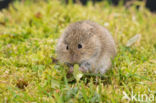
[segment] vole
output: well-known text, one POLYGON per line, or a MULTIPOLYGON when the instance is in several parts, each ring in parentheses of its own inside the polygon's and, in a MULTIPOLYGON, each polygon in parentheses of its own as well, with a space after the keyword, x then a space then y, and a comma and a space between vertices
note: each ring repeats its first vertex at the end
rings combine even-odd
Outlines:
POLYGON ((103 74, 110 68, 112 64, 112 60, 116 55, 116 48, 115 43, 111 35, 107 29, 100 25, 92 21, 86 20, 83 21, 79 21, 75 23, 70 24, 65 30, 59 39, 56 47, 56 51, 57 57, 60 62, 66 63, 70 65, 72 69, 72 65, 75 64, 79 64, 80 68, 79 69, 83 72, 98 73, 103 74))

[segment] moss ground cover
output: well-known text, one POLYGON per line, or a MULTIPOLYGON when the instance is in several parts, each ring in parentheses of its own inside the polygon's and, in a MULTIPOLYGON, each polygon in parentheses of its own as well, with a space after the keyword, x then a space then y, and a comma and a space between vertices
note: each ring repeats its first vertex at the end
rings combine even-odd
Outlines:
POLYGON ((63 103, 61 102, 74 103, 94 103, 99 102, 103 103, 105 102, 110 103, 129 102, 125 99, 122 99, 124 95, 123 92, 124 92, 131 97, 132 91, 136 94, 147 94, 148 96, 152 95, 156 97, 156 15, 151 13, 143 7, 143 3, 138 4, 140 5, 139 11, 133 6, 126 10, 123 6, 113 7, 106 2, 102 2, 93 6, 90 2, 87 6, 75 5, 71 4, 65 6, 62 2, 55 0, 45 2, 41 1, 34 3, 29 1, 24 3, 18 2, 17 1, 10 5, 8 9, 5 9, 0 12, 0 102, 17 103, 31 103, 29 102, 44 103, 54 102, 63 103), (81 20, 85 20, 88 19, 94 21, 106 27, 112 34, 117 44, 118 54, 113 62, 112 70, 108 71, 103 77, 87 76, 83 76, 83 78, 77 82, 73 81, 69 83, 67 77, 66 66, 57 63, 50 58, 56 58, 55 47, 57 40, 61 33, 68 24, 81 20), (128 40, 136 34, 140 34, 141 36, 140 41, 129 47, 125 47, 128 40))

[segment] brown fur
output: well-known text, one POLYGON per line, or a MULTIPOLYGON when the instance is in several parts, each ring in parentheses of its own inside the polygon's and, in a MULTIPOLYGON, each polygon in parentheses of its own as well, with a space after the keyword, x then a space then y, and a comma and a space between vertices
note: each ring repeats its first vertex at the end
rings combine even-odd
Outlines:
POLYGON ((57 46, 56 51, 58 59, 62 62, 73 64, 76 63, 80 64, 80 66, 88 72, 103 73, 101 74, 105 73, 105 71, 111 67, 111 59, 113 59, 116 54, 116 50, 114 41, 107 29, 98 24, 87 20, 88 21, 81 21, 71 24, 67 27, 62 35, 59 40, 57 46), (78 49, 78 44, 82 44, 82 48, 78 49), (87 63, 89 67, 86 66, 87 63), (68 45, 68 49, 67 51, 67 47, 68 45))

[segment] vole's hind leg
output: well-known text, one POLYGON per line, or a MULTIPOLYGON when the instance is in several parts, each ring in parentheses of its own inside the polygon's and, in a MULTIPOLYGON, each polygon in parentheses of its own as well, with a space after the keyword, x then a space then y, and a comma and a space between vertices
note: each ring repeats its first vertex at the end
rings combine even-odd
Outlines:
POLYGON ((99 62, 99 66, 97 70, 96 68, 96 73, 98 73, 102 74, 106 73, 107 70, 111 68, 112 62, 111 63, 111 58, 107 56, 105 56, 102 58, 101 59, 99 62))

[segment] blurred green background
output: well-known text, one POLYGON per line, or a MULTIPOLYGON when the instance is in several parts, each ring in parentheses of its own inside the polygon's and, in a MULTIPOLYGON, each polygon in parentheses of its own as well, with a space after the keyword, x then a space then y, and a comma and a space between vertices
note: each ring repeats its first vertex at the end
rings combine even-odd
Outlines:
MULTIPOLYGON (((125 92, 129 96, 133 93, 138 95, 147 94, 148 98, 146 101, 146 97, 140 98, 145 102, 155 102, 156 98, 156 28, 156 15, 148 10, 145 6, 145 2, 137 1, 132 3, 128 8, 122 5, 112 6, 108 1, 104 1, 93 4, 92 2, 88 2, 86 6, 82 6, 81 4, 74 4, 72 3, 66 4, 60 0, 45 0, 47 1, 38 0, 34 1, 30 0, 26 0, 22 2, 15 1, 6 8, 0 11, 0 103, 65 103, 125 103, 129 101, 123 98, 125 92), (107 28, 112 34, 117 46, 118 53, 113 63, 113 68, 104 75, 85 75, 79 80, 76 78, 70 78, 66 71, 69 68, 62 64, 56 63, 54 59, 56 57, 55 48, 57 41, 64 29, 71 23, 81 20, 88 20, 88 19, 96 22, 107 28), (149 99, 150 95, 154 96, 154 100, 149 99), (139 8, 135 7, 139 4, 139 8), (132 44, 130 46, 126 43, 132 44)), ((134 101, 129 102, 139 102, 138 99, 134 101)))

